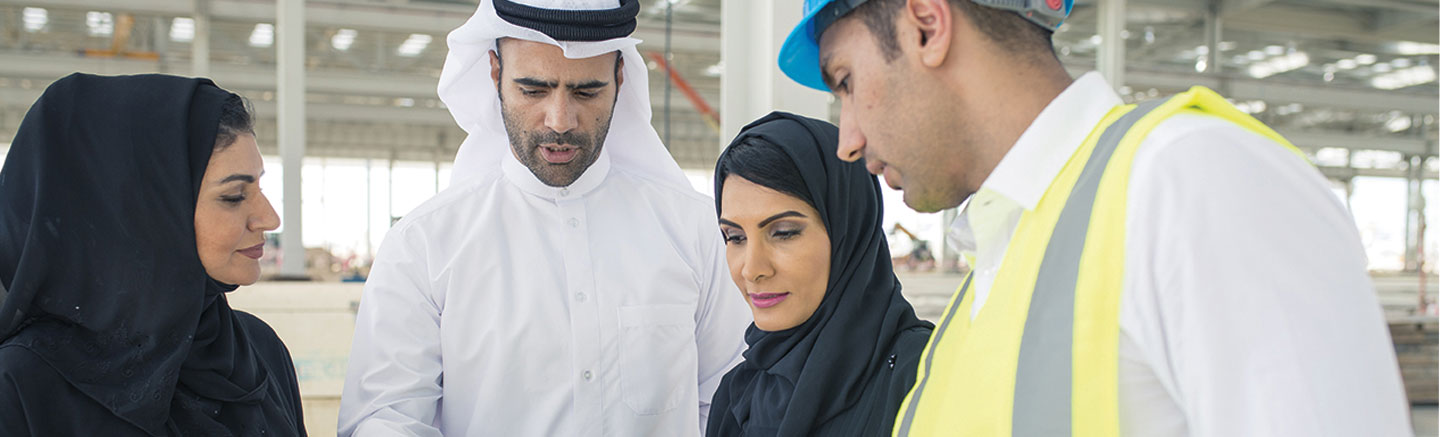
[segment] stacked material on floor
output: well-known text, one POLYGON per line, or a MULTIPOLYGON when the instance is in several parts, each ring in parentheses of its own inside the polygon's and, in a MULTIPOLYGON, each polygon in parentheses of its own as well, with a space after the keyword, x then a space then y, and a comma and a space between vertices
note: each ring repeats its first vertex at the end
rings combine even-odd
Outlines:
POLYGON ((1440 388, 1440 347, 1440 336, 1436 336, 1440 324, 1435 316, 1412 316, 1390 319, 1389 323, 1391 332, 1408 397, 1412 404, 1436 404, 1440 388))

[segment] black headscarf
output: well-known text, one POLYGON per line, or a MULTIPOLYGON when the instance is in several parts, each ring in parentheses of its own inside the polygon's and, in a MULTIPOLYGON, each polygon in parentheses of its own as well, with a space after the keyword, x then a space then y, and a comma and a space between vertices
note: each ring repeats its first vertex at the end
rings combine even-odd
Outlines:
MULTIPOLYGON (((0 174, 0 284, 9 290, 0 300, 0 347, 23 347, 47 364, 79 393, 114 415, 148 434, 228 435, 267 429, 269 435, 293 435, 302 425, 274 399, 277 387, 253 348, 241 316, 229 308, 224 293, 236 288, 208 277, 198 257, 194 224, 198 189, 215 144, 222 103, 232 95, 207 80, 158 75, 108 77, 74 74, 54 82, 24 117, 0 174)), ((43 405, 33 414, 32 421, 70 421, 65 405, 43 405)), ((23 393, 18 398, 55 399, 54 393, 23 393)))
MULTIPOLYGON (((773 434, 783 436, 806 435, 842 415, 855 414, 858 422, 871 415, 869 411, 853 411, 876 372, 885 367, 898 333, 914 328, 928 329, 934 326, 917 318, 911 305, 902 297, 900 283, 894 274, 882 225, 881 193, 877 180, 865 170, 863 162, 845 163, 835 155, 839 132, 833 124, 782 112, 774 112, 746 126, 730 145, 738 144, 750 137, 759 137, 780 147, 795 162, 831 241, 830 273, 824 298, 814 314, 799 326, 784 331, 766 332, 751 324, 746 333, 745 361, 732 370, 716 393, 711 412, 710 435, 773 434)), ((720 212, 724 175, 717 169, 715 184, 717 216, 720 212)), ((859 426, 840 428, 859 434, 859 426)))

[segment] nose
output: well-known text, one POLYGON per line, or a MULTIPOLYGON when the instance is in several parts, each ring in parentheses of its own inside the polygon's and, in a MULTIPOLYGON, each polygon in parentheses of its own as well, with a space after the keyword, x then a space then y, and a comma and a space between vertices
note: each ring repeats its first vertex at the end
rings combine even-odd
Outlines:
POLYGON ((278 228, 281 222, 280 218, 266 196, 262 192, 259 196, 260 209, 253 215, 249 221, 250 230, 254 232, 263 232, 272 231, 278 228))
POLYGON ((858 160, 863 156, 863 152, 866 145, 866 139, 856 123, 855 116, 852 111, 846 109, 842 101, 839 129, 839 141, 837 151, 837 156, 844 161, 849 162, 854 162, 858 160))
POLYGON ((741 274, 744 279, 753 284, 757 284, 761 281, 773 277, 775 273, 773 265, 770 260, 770 256, 769 249, 762 244, 752 242, 745 247, 742 263, 741 274))
POLYGON ((564 133, 577 127, 578 125, 578 116, 574 107, 575 103, 564 92, 551 92, 550 98, 546 100, 545 117, 545 126, 557 133, 564 133))

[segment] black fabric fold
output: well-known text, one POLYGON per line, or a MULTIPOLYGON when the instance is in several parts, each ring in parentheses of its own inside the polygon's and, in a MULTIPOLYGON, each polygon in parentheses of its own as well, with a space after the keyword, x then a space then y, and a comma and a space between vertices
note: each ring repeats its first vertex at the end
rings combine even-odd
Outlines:
MULTIPOLYGON (((872 435, 892 421, 899 402, 894 393, 903 398, 915 369, 893 364, 897 354, 915 358, 934 325, 917 318, 911 305, 901 296, 901 285, 894 274, 882 223, 883 214, 879 182, 865 170, 864 162, 844 162, 837 158, 838 128, 826 122, 781 112, 774 112, 744 127, 731 146, 755 136, 781 147, 797 166, 831 240, 831 263, 826 295, 813 315, 801 325, 784 331, 764 332, 753 324, 747 329, 745 360, 725 376, 714 397, 707 434, 713 437, 737 436, 872 435)), ((724 183, 717 168, 715 187, 717 216, 724 183)))
POLYGON ((638 0, 620 0, 617 8, 601 10, 561 10, 540 8, 522 4, 509 0, 494 0, 494 6, 498 16, 509 23, 538 31, 558 41, 601 41, 629 36, 635 31, 640 7, 638 0))
POLYGON ((291 435, 303 434, 294 377, 277 384, 274 372, 293 372, 275 334, 241 322, 224 295, 237 287, 209 278, 197 254, 194 221, 197 192, 214 146, 222 104, 232 95, 207 80, 158 75, 107 77, 75 73, 52 83, 23 119, 0 174, 0 281, 9 291, 0 302, 0 435, 24 429, 20 434, 163 435, 291 435), (257 343, 272 352, 258 353, 257 343), (64 381, 59 386, 41 381, 64 381))

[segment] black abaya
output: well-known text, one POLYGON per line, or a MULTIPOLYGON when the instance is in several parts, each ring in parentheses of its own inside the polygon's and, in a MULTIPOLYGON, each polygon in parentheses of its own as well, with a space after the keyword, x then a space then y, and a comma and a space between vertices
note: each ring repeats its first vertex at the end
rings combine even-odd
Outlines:
POLYGON ((230 309, 224 295, 236 286, 218 283, 207 275, 197 253, 194 222, 197 191, 214 147, 222 103, 232 95, 207 80, 158 75, 109 77, 75 74, 53 83, 32 107, 20 125, 0 175, 0 282, 9 292, 0 297, 0 435, 304 435, 298 388, 288 350, 261 320, 230 309))

